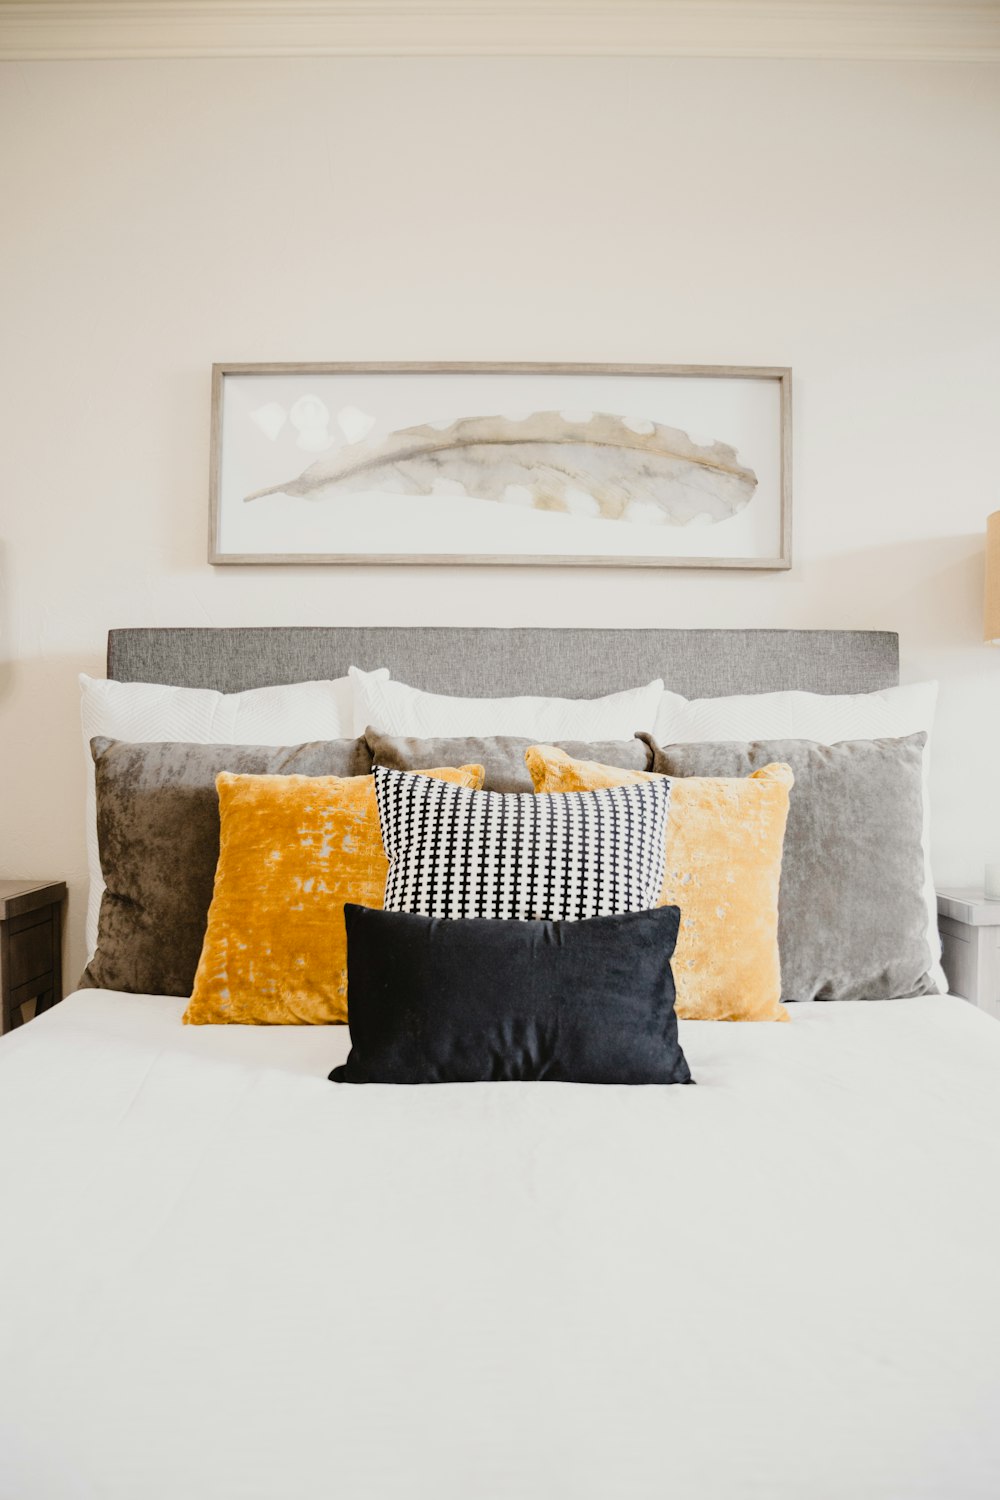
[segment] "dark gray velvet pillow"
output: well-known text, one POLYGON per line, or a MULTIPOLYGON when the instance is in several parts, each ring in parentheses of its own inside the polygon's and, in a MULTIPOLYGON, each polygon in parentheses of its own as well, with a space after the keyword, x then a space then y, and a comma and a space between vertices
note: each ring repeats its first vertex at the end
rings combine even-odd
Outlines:
POLYGON ((653 749, 654 770, 674 777, 742 777, 772 762, 787 762, 795 775, 785 836, 779 899, 779 946, 784 1000, 877 1000, 934 992, 924 887, 922 756, 927 736, 922 733, 903 738, 840 742, 831 746, 800 740, 659 745, 648 735, 639 736, 653 749))
POLYGON ((137 993, 189 996, 202 947, 219 853, 220 823, 215 779, 218 773, 352 776, 370 774, 371 757, 364 739, 308 743, 290 748, 158 743, 133 744, 99 737, 91 741, 96 777, 97 823, 102 869, 107 889, 102 896, 97 949, 79 985, 137 993))
MULTIPOLYGON (((523 755, 532 744, 548 742, 509 736, 420 738, 388 735, 368 727, 365 736, 374 764, 396 770, 411 772, 431 767, 483 764, 485 772, 484 790, 505 793, 530 793, 534 788, 523 755)), ((652 750, 636 736, 632 741, 582 742, 576 741, 556 741, 550 742, 576 759, 591 760, 622 769, 644 771, 652 770, 652 750)))

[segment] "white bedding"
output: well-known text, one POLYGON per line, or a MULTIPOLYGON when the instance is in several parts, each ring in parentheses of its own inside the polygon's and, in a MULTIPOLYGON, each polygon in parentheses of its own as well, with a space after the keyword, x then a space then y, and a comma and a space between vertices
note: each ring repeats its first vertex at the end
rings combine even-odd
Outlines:
POLYGON ((0 1495, 5 1500, 382 1500, 662 1500, 847 1500, 963 1500, 1000 1495, 1000 1026, 961 1001, 940 996, 870 1005, 800 1005, 789 1026, 681 1024, 697 1088, 644 1089, 502 1084, 408 1089, 335 1087, 325 1077, 349 1043, 345 1029, 181 1027, 182 1000, 80 993, 0 1042, 0 1495))

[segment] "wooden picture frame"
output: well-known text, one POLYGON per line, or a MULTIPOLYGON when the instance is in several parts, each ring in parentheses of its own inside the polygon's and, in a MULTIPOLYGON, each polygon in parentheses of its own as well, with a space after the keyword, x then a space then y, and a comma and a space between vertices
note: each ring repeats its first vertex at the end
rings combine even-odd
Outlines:
POLYGON ((784 367, 509 362, 299 363, 217 363, 212 370, 209 562, 215 565, 475 565, 720 568, 779 570, 791 567, 791 369, 784 367), (728 513, 687 515, 705 484, 709 507, 728 513), (727 423, 752 452, 754 469, 742 464, 727 423), (676 412, 683 423, 701 429, 698 443, 679 426, 659 420, 676 412), (418 412, 418 423, 377 414, 380 402, 385 411, 418 412), (503 415, 523 389, 528 414, 503 415), (579 393, 591 409, 577 412, 569 398, 579 393), (660 525, 670 506, 683 517, 660 525), (449 464, 466 483, 448 479, 449 464), (377 479, 351 479, 350 469, 377 479), (752 535, 752 551, 738 544, 752 535))

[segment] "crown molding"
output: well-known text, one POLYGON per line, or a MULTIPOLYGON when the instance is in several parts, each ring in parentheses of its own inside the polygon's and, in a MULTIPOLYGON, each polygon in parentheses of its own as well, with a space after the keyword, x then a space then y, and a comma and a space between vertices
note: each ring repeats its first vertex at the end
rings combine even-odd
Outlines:
POLYGON ((981 61, 1000 61, 1000 0, 731 0, 104 0, 104 4, 83 0, 0 0, 0 60, 99 59, 332 55, 455 56, 645 56, 981 61))

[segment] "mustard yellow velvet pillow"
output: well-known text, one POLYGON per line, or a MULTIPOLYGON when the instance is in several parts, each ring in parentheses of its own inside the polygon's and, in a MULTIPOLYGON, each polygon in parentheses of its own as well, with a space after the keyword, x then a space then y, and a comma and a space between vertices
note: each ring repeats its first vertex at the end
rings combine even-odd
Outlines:
MULTIPOLYGON (((346 778, 221 773, 216 780, 220 810, 220 853, 204 943, 184 1021, 189 1023, 296 1024, 340 1023, 347 1021, 345 902, 382 908, 388 865, 383 851, 372 775, 346 778)), ((420 773, 475 789, 482 786, 483 767, 470 765, 420 773)))
MULTIPOLYGON (((680 906, 681 924, 673 961, 677 1016, 686 1019, 787 1021, 787 1009, 780 1003, 781 987, 778 941, 778 898, 783 841, 793 775, 787 764, 772 764, 745 778, 672 778, 666 837, 666 871, 660 903, 680 906)), ((552 746, 533 746, 525 753, 535 792, 565 792, 595 789, 652 779, 655 773, 628 771, 572 758, 552 746)))

